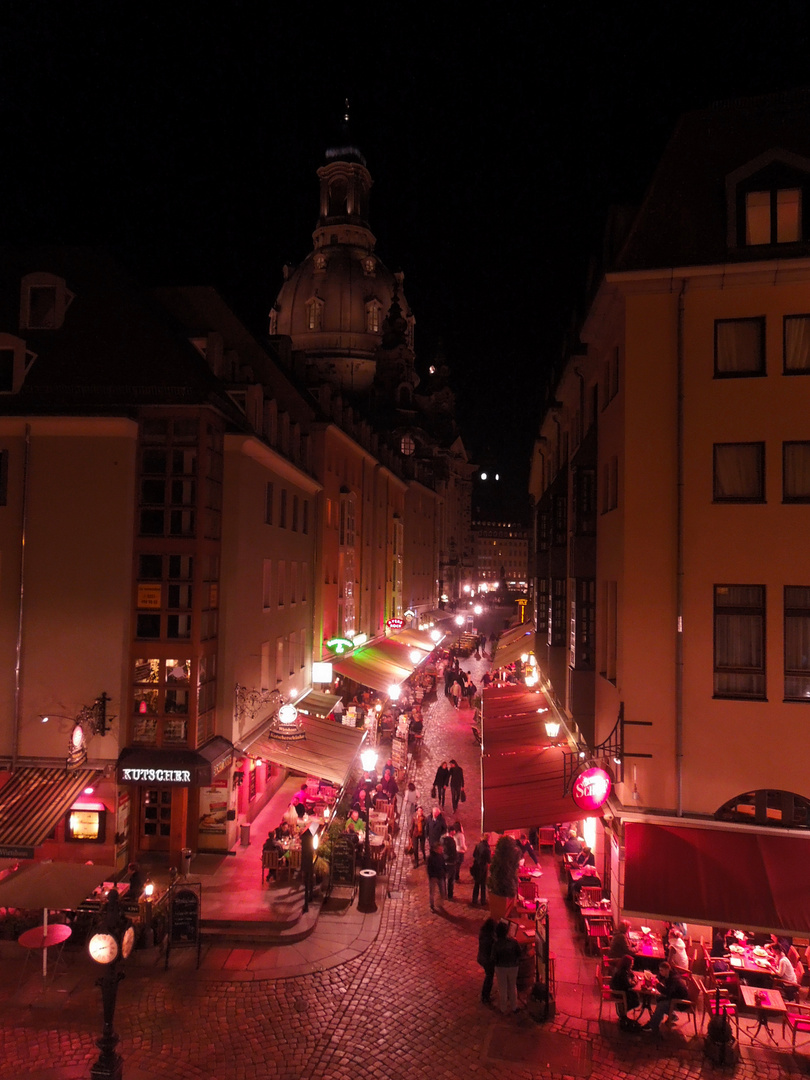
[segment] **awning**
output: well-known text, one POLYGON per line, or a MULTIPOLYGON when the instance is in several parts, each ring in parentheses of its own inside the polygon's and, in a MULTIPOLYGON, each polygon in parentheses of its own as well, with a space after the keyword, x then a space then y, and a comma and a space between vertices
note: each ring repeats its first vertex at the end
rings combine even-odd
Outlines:
POLYGON ((103 774, 98 770, 72 770, 35 767, 23 767, 13 773, 0 790, 0 856, 34 858, 34 848, 42 844, 62 815, 66 813, 76 796, 83 788, 94 785, 103 774))
POLYGON ((485 689, 482 695, 482 770, 483 830, 496 832, 579 820, 595 814, 577 807, 570 794, 564 795, 564 747, 553 746, 545 732, 544 717, 549 705, 544 693, 523 688, 485 689))
POLYGON ((518 623, 501 633, 497 642, 497 646, 505 646, 513 641, 517 638, 522 636, 528 631, 533 634, 535 631, 535 624, 533 620, 529 620, 518 623))
POLYGON ((298 711, 306 715, 324 718, 329 716, 340 697, 326 692, 311 690, 295 704, 298 711))
POLYGON ((411 647, 415 647, 426 653, 430 653, 434 650, 445 635, 441 630, 440 633, 439 641, 434 641, 431 637, 429 632, 415 630, 410 628, 407 628, 390 635, 389 640, 411 647))
POLYGON ((336 657, 332 662, 334 672, 341 674, 387 695, 390 686, 401 684, 412 672, 415 666, 408 660, 403 660, 401 653, 405 652, 404 646, 400 646, 393 658, 391 647, 385 647, 385 641, 380 641, 358 647, 348 654, 336 657))
POLYGON ((71 863, 44 861, 24 866, 0 881, 0 906, 24 909, 75 910, 102 882, 114 880, 115 868, 82 863, 71 863))
POLYGON ((338 786, 343 786, 346 781, 367 733, 362 729, 352 728, 335 722, 305 715, 301 723, 304 739, 275 739, 269 735, 272 718, 268 720, 248 742, 238 744, 240 751, 272 761, 290 770, 324 779, 338 786))
POLYGON ((437 624, 444 622, 452 621, 455 617, 454 613, 445 609, 435 609, 419 614, 417 619, 422 623, 429 621, 437 624))
POLYGON ((505 646, 499 642, 492 662, 494 667, 502 667, 510 664, 520 659, 522 655, 535 652, 535 632, 533 623, 526 623, 524 633, 513 638, 505 646))
POLYGON ((810 837, 797 830, 790 835, 760 831, 693 827, 641 822, 625 822, 625 877, 623 910, 629 915, 640 915, 731 928, 806 936, 810 930, 810 837))
POLYGON ((117 783, 160 784, 170 786, 210 786, 216 776, 232 763, 233 745, 222 736, 215 736, 196 751, 184 748, 128 747, 121 751, 117 765, 117 783))

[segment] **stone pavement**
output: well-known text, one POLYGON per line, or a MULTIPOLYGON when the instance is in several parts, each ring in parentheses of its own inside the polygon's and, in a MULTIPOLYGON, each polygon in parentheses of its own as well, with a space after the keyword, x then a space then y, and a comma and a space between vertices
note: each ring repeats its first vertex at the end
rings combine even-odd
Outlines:
MULTIPOLYGON (((593 960, 585 957, 564 902, 552 858, 544 857, 543 866, 551 908, 551 946, 557 957, 557 1016, 540 1026, 523 1013, 505 1019, 479 1001, 481 970, 474 961, 482 913, 469 906, 471 887, 468 871, 442 914, 430 914, 423 867, 415 872, 400 849, 388 899, 380 887, 380 910, 372 916, 321 914, 313 933, 303 942, 270 949, 208 948, 198 973, 192 952, 176 953, 170 967, 131 965, 120 988, 115 1028, 121 1038, 124 1080, 277 1078, 283 1080, 411 1080, 569 1078, 664 1080, 715 1075, 702 1055, 702 1043, 684 1025, 659 1040, 619 1032, 612 1016, 598 1022, 593 960), (299 952, 305 944, 321 941, 316 959, 299 952), (296 958, 273 968, 284 953, 296 958)), ((38 980, 31 974, 20 985, 21 960, 5 953, 0 973, 0 1080, 77 1080, 88 1076, 101 1023, 100 1000, 89 961, 72 957, 68 974, 56 982, 60 1007, 31 1007, 38 980)), ((435 768, 443 758, 453 756, 464 766, 468 798, 458 815, 473 843, 480 820, 480 778, 468 711, 456 712, 441 694, 427 721, 426 743, 416 785, 427 805, 435 768)), ((809 1056, 745 1046, 734 1076, 752 1080, 810 1076, 809 1056)), ((464 665, 479 677, 485 665, 471 661, 464 665)))

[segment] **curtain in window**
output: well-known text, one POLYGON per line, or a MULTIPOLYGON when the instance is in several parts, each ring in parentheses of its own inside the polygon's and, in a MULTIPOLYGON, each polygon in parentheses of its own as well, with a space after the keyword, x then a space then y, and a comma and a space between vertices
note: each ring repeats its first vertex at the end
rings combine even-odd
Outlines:
POLYGON ((810 372, 810 316, 796 316, 784 318, 784 372, 810 372))
POLYGON ((783 445, 783 496, 785 500, 792 500, 801 501, 810 500, 810 442, 788 442, 783 445))
POLYGON ((715 368, 717 374, 758 374, 764 372, 763 355, 763 321, 759 319, 743 319, 741 320, 721 320, 716 323, 716 347, 715 368))
POLYGON ((737 443, 733 444, 714 444, 714 497, 715 501, 728 500, 761 500, 764 496, 764 443, 737 443))
POLYGON ((764 637, 764 588, 760 586, 723 586, 715 590, 715 693, 722 696, 747 697, 763 697, 765 692, 764 637))
POLYGON ((789 700, 810 700, 810 587, 789 587, 784 589, 785 626, 784 635, 785 698, 789 700))

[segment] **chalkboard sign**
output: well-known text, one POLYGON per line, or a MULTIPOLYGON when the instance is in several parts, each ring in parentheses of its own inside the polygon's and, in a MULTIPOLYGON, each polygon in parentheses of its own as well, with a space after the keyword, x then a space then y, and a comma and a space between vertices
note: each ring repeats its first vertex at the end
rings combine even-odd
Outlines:
POLYGON ((407 765, 407 738, 401 738, 395 735, 392 739, 392 764, 399 769, 404 769, 407 765))
POLYGON ((170 893, 168 936, 166 954, 166 967, 168 967, 170 949, 174 947, 196 946, 198 951, 197 966, 199 966, 201 939, 200 932, 201 900, 201 885, 197 883, 184 883, 172 886, 170 893))
POLYGON ((354 887, 355 879, 356 840, 351 835, 340 835, 333 840, 331 856, 331 871, 330 886, 343 886, 354 887))

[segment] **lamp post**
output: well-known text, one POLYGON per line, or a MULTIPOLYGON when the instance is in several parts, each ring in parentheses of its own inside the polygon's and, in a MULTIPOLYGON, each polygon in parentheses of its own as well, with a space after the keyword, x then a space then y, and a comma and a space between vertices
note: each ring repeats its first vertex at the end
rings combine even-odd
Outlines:
POLYGON ((372 784, 370 776, 376 765, 378 755, 374 749, 369 748, 361 752, 361 763, 366 777, 367 795, 365 811, 366 821, 364 848, 364 869, 370 869, 370 811, 372 784))
POLYGON ((458 647, 460 647, 461 639, 461 633, 465 620, 463 616, 459 615, 455 617, 455 622, 458 628, 458 633, 456 645, 458 647))
POLYGON ((103 972, 96 984, 101 988, 103 1013, 103 1034, 96 1042, 100 1052, 99 1058, 91 1068, 91 1080, 121 1080, 123 1063, 120 1055, 114 1052, 120 1037, 113 1031, 113 1026, 118 984, 125 974, 118 969, 121 959, 129 956, 134 943, 134 930, 129 919, 121 911, 118 891, 114 887, 109 894, 97 928, 87 944, 91 959, 103 966, 103 972))

